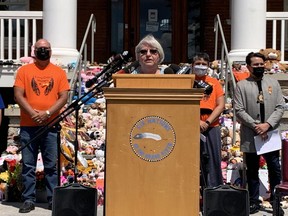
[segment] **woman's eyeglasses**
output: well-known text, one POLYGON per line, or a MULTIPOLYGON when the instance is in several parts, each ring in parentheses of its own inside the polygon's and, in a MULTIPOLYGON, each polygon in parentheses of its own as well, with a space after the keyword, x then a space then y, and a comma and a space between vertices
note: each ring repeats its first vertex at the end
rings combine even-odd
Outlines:
POLYGON ((154 55, 158 53, 158 50, 156 49, 148 49, 150 50, 146 49, 142 49, 144 50, 140 50, 139 53, 142 55, 146 55, 148 52, 149 50, 150 54, 154 55))

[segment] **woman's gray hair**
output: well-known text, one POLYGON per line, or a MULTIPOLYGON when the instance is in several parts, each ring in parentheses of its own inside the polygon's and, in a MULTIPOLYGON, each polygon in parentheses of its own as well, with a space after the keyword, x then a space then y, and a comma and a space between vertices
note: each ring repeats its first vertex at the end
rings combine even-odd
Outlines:
POLYGON ((165 57, 165 55, 162 47, 158 40, 156 39, 155 38, 153 35, 149 34, 150 35, 145 36, 138 44, 135 48, 135 54, 136 60, 139 60, 139 53, 142 48, 143 45, 147 45, 153 47, 157 49, 159 54, 159 64, 162 63, 165 57))

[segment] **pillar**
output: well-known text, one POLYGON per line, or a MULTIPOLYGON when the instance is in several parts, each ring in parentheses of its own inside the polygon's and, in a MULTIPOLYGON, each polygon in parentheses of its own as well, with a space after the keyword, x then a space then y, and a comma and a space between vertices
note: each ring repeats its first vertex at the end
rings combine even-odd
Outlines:
POLYGON ((267 4, 266 0, 230 0, 231 10, 230 12, 231 16, 231 50, 229 54, 230 62, 237 61, 245 61, 246 55, 250 52, 256 52, 263 48, 266 48, 266 16, 267 4))
POLYGON ((43 38, 47 39, 51 44, 52 49, 52 53, 51 62, 61 65, 67 66, 67 64, 77 60, 79 53, 76 48, 77 44, 77 0, 43 0, 43 38))

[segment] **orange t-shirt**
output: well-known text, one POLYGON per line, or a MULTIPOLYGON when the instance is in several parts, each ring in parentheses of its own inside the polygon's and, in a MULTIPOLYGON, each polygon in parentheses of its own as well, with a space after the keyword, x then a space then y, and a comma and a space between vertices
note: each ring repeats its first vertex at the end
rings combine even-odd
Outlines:
MULTIPOLYGON (((200 102, 200 109, 207 109, 213 111, 217 104, 216 102, 219 97, 224 95, 224 92, 220 83, 219 80, 216 79, 209 76, 205 76, 197 79, 198 80, 202 80, 210 85, 212 85, 213 89, 212 93, 209 95, 204 95, 200 102)), ((206 121, 209 116, 209 114, 202 114, 204 115, 200 115, 200 119, 204 121, 206 121)), ((211 125, 211 126, 215 126, 219 124, 219 121, 214 121, 211 125)))
MULTIPOLYGON (((41 70, 33 63, 20 67, 17 73, 14 85, 16 87, 23 88, 25 92, 24 96, 28 102, 34 109, 39 110, 48 110, 58 99, 58 93, 69 90, 70 89, 66 74, 64 70, 54 64, 50 63, 45 69, 41 70)), ((21 109, 20 124, 22 126, 37 126, 36 122, 33 122, 30 116, 25 112, 21 109)), ((50 117, 53 118, 60 113, 55 113, 50 117)))

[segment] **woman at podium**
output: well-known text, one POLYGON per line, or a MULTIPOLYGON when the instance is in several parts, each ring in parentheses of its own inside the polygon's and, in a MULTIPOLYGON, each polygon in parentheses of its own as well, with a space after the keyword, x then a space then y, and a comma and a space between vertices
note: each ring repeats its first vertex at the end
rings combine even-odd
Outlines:
POLYGON ((223 181, 221 169, 221 135, 219 125, 219 115, 223 112, 225 103, 224 98, 224 93, 222 88, 218 80, 207 75, 208 68, 209 64, 209 58, 208 54, 204 53, 200 53, 193 57, 191 67, 192 65, 192 73, 195 74, 195 82, 201 81, 207 85, 211 86, 213 90, 205 94, 205 91, 203 97, 200 102, 200 128, 201 136, 200 147, 201 155, 200 153, 201 165, 201 183, 202 189, 207 186, 211 187, 215 187, 223 184, 223 181))
POLYGON ((141 65, 132 73, 139 74, 164 74, 164 68, 160 68, 159 66, 163 61, 165 57, 163 49, 160 43, 155 39, 153 35, 149 34, 142 39, 135 48, 135 52, 136 60, 139 61, 139 65, 141 65))

